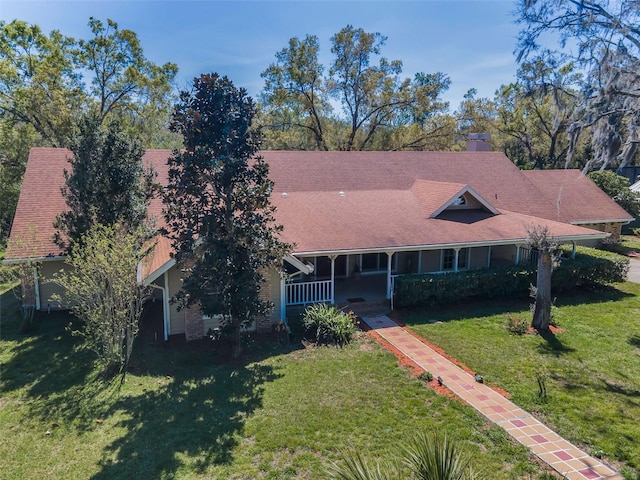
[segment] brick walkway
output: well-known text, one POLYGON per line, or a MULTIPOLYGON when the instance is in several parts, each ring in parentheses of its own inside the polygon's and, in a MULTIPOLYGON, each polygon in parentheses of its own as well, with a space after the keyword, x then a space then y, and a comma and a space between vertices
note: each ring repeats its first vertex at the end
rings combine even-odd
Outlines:
POLYGON ((558 435, 532 416, 495 391, 483 384, 476 382, 474 377, 426 345, 404 328, 385 316, 365 317, 362 319, 384 339, 422 368, 441 378, 445 386, 488 419, 504 429, 519 442, 527 447, 539 458, 569 480, 613 479, 622 480, 621 476, 598 460, 591 457, 558 435))

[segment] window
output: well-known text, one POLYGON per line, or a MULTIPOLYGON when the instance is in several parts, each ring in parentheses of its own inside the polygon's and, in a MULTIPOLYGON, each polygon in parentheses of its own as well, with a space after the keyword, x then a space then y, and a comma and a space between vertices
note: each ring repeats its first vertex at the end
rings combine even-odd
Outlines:
MULTIPOLYGON (((449 271, 454 270, 455 254, 455 249, 444 249, 442 255, 442 271, 449 271)), ((458 270, 466 270, 468 267, 469 248, 461 248, 458 253, 458 270)))
POLYGON ((454 266, 455 252, 453 249, 446 249, 443 251, 442 266, 442 270, 453 270, 454 266))

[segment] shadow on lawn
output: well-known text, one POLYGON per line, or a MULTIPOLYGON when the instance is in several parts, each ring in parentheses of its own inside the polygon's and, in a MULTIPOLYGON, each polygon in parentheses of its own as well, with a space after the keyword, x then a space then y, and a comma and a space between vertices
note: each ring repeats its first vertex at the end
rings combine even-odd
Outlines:
POLYGON ((544 339, 547 342, 538 344, 538 349, 541 354, 550 354, 558 357, 565 354, 570 353, 575 351, 575 349, 571 347, 564 345, 556 335, 552 331, 548 330, 539 332, 540 337, 544 339))
POLYGON ((273 368, 255 363, 242 367, 232 368, 224 366, 209 368, 197 368, 195 372, 188 369, 169 380, 167 385, 134 397, 121 397, 114 402, 109 415, 117 414, 124 419, 117 422, 114 428, 122 428, 125 432, 108 447, 101 465, 101 471, 92 478, 97 479, 126 478, 174 478, 182 467, 200 474, 204 473, 210 465, 229 463, 232 459, 232 452, 237 443, 238 434, 242 431, 246 417, 262 405, 263 385, 281 376, 273 368))
POLYGON ((95 369, 95 357, 92 352, 77 350, 79 339, 71 335, 65 328, 72 318, 67 312, 36 314, 35 327, 30 335, 21 334, 19 309, 10 308, 8 298, 2 298, 2 338, 9 346, 9 359, 2 367, 1 388, 3 392, 23 391, 30 415, 50 428, 61 426, 80 432, 100 429, 119 430, 117 437, 104 451, 95 479, 128 478, 174 478, 182 468, 202 473, 211 465, 229 463, 246 418, 262 405, 263 385, 282 376, 274 368, 255 362, 268 356, 297 348, 296 344, 284 345, 268 339, 247 346, 248 354, 240 361, 229 364, 210 341, 197 342, 193 345, 176 342, 151 342, 141 338, 134 350, 131 370, 141 375, 128 374, 123 388, 118 379, 109 381, 102 379, 95 369), (142 387, 132 382, 145 382, 142 387))
MULTIPOLYGON (((443 322, 462 320, 472 317, 477 318, 487 317, 521 311, 528 311, 532 299, 524 298, 504 298, 463 300, 454 304, 437 305, 430 307, 417 307, 397 310, 398 318, 407 325, 428 323, 432 323, 434 319, 443 322)), ((611 286, 593 286, 588 287, 577 288, 569 292, 564 292, 557 297, 557 306, 591 304, 618 301, 635 296, 611 286)))
POLYGON ((17 301, 11 302, 12 292, 7 292, 2 297, 2 338, 10 347, 10 360, 4 364, 1 381, 3 391, 8 392, 24 389, 30 398, 45 400, 69 389, 75 385, 83 385, 93 368, 93 362, 90 353, 76 350, 79 339, 71 335, 66 329, 72 318, 67 312, 54 312, 50 314, 43 312, 35 312, 34 325, 30 333, 20 333, 20 308, 17 301))
POLYGON ((628 343, 632 346, 637 347, 635 348, 640 348, 640 335, 636 334, 634 334, 629 338, 628 343))

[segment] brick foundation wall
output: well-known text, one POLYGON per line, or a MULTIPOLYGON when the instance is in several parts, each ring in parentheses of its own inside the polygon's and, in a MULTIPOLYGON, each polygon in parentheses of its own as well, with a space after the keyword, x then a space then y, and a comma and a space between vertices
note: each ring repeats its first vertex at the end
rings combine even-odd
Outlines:
POLYGON ((604 226, 604 231, 611 234, 611 235, 608 240, 613 240, 617 241, 620 240, 621 235, 622 225, 618 223, 606 223, 604 226))
POLYGON ((204 321, 199 307, 193 306, 185 311, 185 334, 187 342, 202 339, 205 333, 204 330, 204 321))

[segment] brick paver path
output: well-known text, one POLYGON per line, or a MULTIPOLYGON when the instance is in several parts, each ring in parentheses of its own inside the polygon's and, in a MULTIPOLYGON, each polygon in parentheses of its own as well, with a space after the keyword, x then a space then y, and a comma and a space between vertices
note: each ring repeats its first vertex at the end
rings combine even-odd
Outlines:
POLYGON ((596 459, 591 457, 558 435, 528 413, 495 391, 483 384, 476 382, 474 377, 426 345, 415 336, 386 316, 362 318, 368 325, 403 354, 425 370, 429 371, 436 377, 440 377, 447 388, 490 420, 504 429, 519 442, 527 447, 539 458, 569 480, 613 479, 622 480, 622 476, 596 459))

